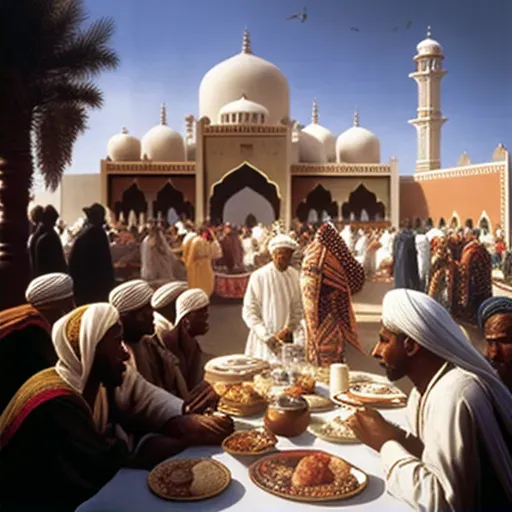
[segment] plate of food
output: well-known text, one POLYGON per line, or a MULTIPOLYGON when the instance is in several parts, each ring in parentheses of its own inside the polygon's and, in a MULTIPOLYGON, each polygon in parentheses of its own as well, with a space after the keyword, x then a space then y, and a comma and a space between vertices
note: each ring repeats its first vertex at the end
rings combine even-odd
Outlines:
POLYGON ((314 394, 305 394, 307 395, 302 395, 304 399, 308 402, 309 408, 311 413, 317 413, 326 412, 332 410, 337 405, 329 399, 329 398, 314 394))
POLYGON ((349 391, 335 395, 332 399, 337 403, 342 403, 354 406, 363 406, 365 405, 377 407, 402 407, 406 405, 407 397, 402 391, 391 383, 385 380, 379 381, 354 381, 350 383, 349 391))
POLYGON ((231 474, 228 468, 216 460, 204 458, 194 458, 192 459, 175 459, 166 461, 156 466, 148 475, 148 485, 152 492, 163 499, 173 501, 196 501, 214 497, 222 492, 231 484, 231 474))
POLYGON ((222 448, 228 453, 232 455, 246 455, 248 456, 261 455, 275 451, 278 440, 276 436, 264 428, 257 428, 259 429, 247 430, 242 430, 235 432, 226 438, 222 444, 222 448))
POLYGON ((340 458, 322 451, 314 450, 291 450, 269 455, 252 464, 249 468, 249 473, 252 481, 263 490, 286 499, 305 502, 316 502, 342 500, 352 497, 360 493, 366 488, 368 481, 368 476, 362 471, 340 458))
POLYGON ((313 418, 309 424, 308 431, 315 436, 326 441, 339 444, 356 443, 360 442, 351 428, 346 423, 347 417, 337 416, 329 420, 321 418, 313 418))
POLYGON ((252 383, 239 383, 227 387, 225 393, 221 393, 221 397, 218 406, 218 410, 227 414, 238 416, 253 416, 261 413, 267 408, 267 401, 258 393, 254 389, 252 383))

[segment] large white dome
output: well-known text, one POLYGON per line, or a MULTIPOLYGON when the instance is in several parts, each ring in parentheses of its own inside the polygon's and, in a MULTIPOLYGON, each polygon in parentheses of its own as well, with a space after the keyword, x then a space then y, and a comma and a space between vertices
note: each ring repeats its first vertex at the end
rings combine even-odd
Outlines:
POLYGON ((304 163, 327 163, 326 149, 323 143, 314 136, 302 129, 299 134, 299 162, 304 163))
POLYGON ((163 104, 161 115, 161 124, 156 126, 147 132, 142 139, 141 150, 142 158, 156 162, 185 162, 185 147, 183 137, 177 131, 173 130, 166 125, 166 114, 165 107, 163 104))
POLYGON ((339 163, 368 164, 375 163, 380 163, 380 143, 378 138, 370 131, 359 126, 359 117, 356 111, 354 118, 354 126, 341 134, 338 138, 336 144, 336 158, 339 163))
POLYGON ((141 148, 141 142, 135 137, 131 136, 124 127, 119 134, 117 134, 110 138, 107 147, 107 152, 108 156, 112 161, 123 162, 132 162, 140 160, 141 148))
POLYGON ((283 118, 289 118, 290 95, 287 79, 275 65, 263 59, 252 54, 249 39, 249 33, 245 31, 242 52, 218 64, 206 73, 201 82, 199 92, 199 117, 208 117, 212 123, 218 122, 220 110, 227 104, 240 99, 244 93, 252 101, 261 105, 267 109, 269 113, 268 124, 279 124, 283 118))
POLYGON ((335 149, 336 141, 334 135, 325 127, 319 124, 318 119, 318 105, 315 99, 313 103, 312 123, 305 127, 301 132, 311 135, 321 143, 325 148, 326 159, 329 162, 335 161, 336 155, 335 149))

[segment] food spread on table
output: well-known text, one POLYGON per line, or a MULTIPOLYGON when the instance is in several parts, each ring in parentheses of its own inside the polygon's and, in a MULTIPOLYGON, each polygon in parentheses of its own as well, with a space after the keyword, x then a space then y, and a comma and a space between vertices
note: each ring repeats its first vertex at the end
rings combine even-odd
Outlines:
POLYGON ((220 385, 214 386, 215 391, 221 396, 218 406, 219 410, 228 414, 232 414, 240 416, 258 414, 265 410, 267 403, 265 399, 258 393, 254 389, 252 383, 247 383, 243 383, 228 385, 220 385))
POLYGON ((269 368, 269 363, 263 360, 243 355, 232 355, 215 358, 206 363, 205 368, 205 379, 212 384, 219 382, 228 383, 235 383, 252 380, 253 376, 266 370, 269 368))
POLYGON ((188 501, 200 500, 215 496, 222 492, 229 486, 231 479, 231 472, 221 463, 212 459, 194 458, 196 459, 175 459, 161 463, 152 470, 148 477, 148 484, 151 490, 160 497, 167 500, 188 501))
POLYGON ((343 459, 324 452, 311 450, 291 450, 268 456, 254 463, 249 469, 251 478, 259 487, 273 494, 290 499, 301 501, 324 501, 344 499, 359 493, 366 487, 368 478, 362 471, 356 469, 343 459))
POLYGON ((278 441, 276 437, 272 433, 265 429, 255 429, 248 431, 239 431, 232 434, 223 441, 222 448, 229 453, 236 455, 255 455, 267 452, 275 447, 278 441))
POLYGON ((326 397, 314 394, 306 394, 302 396, 307 402, 309 406, 311 412, 314 413, 325 412, 333 409, 337 405, 326 397))
POLYGON ((353 431, 346 422, 348 417, 337 416, 328 421, 321 419, 314 419, 308 428, 309 432, 318 437, 325 440, 336 443, 352 443, 359 442, 353 431))

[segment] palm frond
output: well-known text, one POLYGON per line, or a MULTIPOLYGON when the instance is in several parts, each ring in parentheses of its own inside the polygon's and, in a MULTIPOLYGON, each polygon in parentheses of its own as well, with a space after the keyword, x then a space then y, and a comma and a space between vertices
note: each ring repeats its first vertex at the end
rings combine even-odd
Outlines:
POLYGON ((98 74, 104 70, 113 70, 119 65, 119 58, 114 50, 109 47, 108 43, 114 32, 114 23, 112 19, 104 18, 95 22, 85 31, 79 34, 76 38, 72 40, 60 51, 56 53, 48 64, 48 69, 66 76, 76 78, 89 78, 98 74))
POLYGON ((40 95, 37 100, 37 108, 45 108, 49 104, 53 105, 71 103, 78 103, 85 107, 92 108, 101 108, 103 104, 103 94, 99 88, 91 81, 84 82, 76 81, 72 82, 58 81, 50 81, 40 86, 39 91, 40 95))
POLYGON ((72 163, 72 151, 77 138, 86 130, 88 118, 86 108, 77 103, 60 103, 62 104, 49 105, 35 113, 33 129, 34 131, 36 164, 45 180, 46 186, 53 191, 58 187, 65 169, 72 163))

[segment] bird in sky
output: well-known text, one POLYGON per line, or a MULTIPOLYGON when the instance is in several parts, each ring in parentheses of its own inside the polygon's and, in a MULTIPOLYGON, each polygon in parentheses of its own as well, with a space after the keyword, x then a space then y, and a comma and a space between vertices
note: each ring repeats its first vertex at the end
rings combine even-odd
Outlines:
POLYGON ((408 21, 405 28, 408 29, 412 26, 412 21, 408 21))
POLYGON ((287 18, 288 21, 297 19, 300 20, 301 23, 304 23, 307 19, 307 12, 306 7, 304 7, 302 12, 298 13, 296 13, 287 18))
POLYGON ((353 32, 360 32, 360 29, 357 27, 350 27, 350 30, 353 32))

